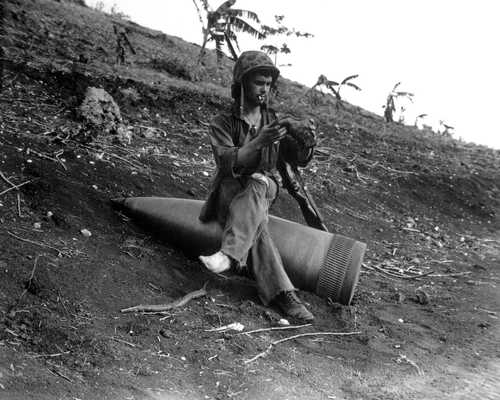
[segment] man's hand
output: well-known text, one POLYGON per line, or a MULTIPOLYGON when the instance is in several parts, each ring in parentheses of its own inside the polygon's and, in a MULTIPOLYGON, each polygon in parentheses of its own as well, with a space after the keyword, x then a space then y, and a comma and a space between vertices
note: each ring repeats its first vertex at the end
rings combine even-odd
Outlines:
POLYGON ((278 121, 273 121, 272 123, 263 126, 258 133, 258 134, 254 140, 258 148, 266 147, 283 139, 287 132, 287 129, 279 124, 278 121))
POLYGON ((260 150, 265 147, 278 142, 286 136, 287 131, 285 127, 281 127, 277 121, 263 126, 259 131, 256 137, 238 149, 236 163, 236 167, 245 168, 255 166, 259 162, 260 156, 260 150))

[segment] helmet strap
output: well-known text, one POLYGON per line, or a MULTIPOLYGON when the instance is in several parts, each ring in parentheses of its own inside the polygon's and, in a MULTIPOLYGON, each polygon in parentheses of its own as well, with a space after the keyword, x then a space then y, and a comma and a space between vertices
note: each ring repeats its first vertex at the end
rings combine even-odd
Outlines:
POLYGON ((240 102, 239 106, 240 112, 240 116, 244 115, 243 114, 244 102, 244 86, 242 82, 240 85, 241 88, 240 93, 240 102))

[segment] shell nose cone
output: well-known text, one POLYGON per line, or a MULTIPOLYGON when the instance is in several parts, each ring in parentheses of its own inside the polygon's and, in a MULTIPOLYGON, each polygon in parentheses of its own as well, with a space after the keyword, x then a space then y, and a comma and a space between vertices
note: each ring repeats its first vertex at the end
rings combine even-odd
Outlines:
POLYGON ((116 198, 110 199, 110 202, 113 208, 120 210, 124 208, 125 206, 125 204, 126 198, 122 197, 118 198, 116 198))

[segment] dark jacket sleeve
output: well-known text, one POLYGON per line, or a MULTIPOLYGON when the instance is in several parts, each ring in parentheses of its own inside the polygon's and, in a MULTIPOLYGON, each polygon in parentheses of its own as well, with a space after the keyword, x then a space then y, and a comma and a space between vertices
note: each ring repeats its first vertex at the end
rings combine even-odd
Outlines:
POLYGON ((216 164, 218 168, 220 177, 236 177, 237 173, 235 169, 237 158, 238 147, 234 144, 234 135, 238 132, 234 132, 232 125, 231 117, 227 115, 219 115, 212 120, 209 127, 209 137, 216 164))

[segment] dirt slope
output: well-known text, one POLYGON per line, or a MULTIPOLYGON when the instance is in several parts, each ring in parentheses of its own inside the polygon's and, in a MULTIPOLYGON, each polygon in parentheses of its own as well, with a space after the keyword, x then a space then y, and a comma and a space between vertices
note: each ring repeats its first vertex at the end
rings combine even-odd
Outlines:
MULTIPOLYGON (((195 67, 198 46, 74 4, 45 0, 7 0, 4 4, 2 42, 4 56, 0 110, 0 399, 492 399, 499 395, 500 237, 499 230, 500 152, 440 137, 398 124, 385 124, 381 118, 349 104, 336 111, 333 98, 323 98, 313 107, 307 102, 306 88, 283 78, 275 104, 281 113, 315 116, 322 131, 317 155, 304 174, 331 230, 367 242, 368 250, 354 303, 348 308, 307 293, 301 293, 318 319, 314 326, 295 330, 240 334, 208 330, 239 321, 247 330, 274 327, 279 314, 260 305, 252 283, 241 278, 224 279, 206 274, 198 263, 135 225, 109 206, 110 197, 144 195, 204 198, 214 169, 206 139, 206 122, 229 103, 230 60, 218 69, 211 53, 202 67, 195 67), (85 143, 75 140, 87 131, 75 110, 88 86, 103 87, 114 97, 133 136, 130 144, 117 144, 103 137, 85 143), (166 303, 202 287, 206 281, 208 294, 162 316, 119 313, 121 309, 132 305, 166 303), (138 54, 125 65, 115 65, 112 22, 127 28, 138 54), (311 332, 360 332, 349 336, 316 336, 287 341, 273 347, 267 356, 247 363, 276 339, 311 332), (414 271, 429 275, 410 279, 396 276, 414 271), (81 229, 90 230, 91 237, 83 236, 81 229)), ((296 205, 283 193, 272 213, 302 223, 296 205)))

